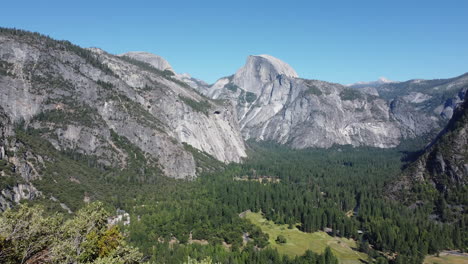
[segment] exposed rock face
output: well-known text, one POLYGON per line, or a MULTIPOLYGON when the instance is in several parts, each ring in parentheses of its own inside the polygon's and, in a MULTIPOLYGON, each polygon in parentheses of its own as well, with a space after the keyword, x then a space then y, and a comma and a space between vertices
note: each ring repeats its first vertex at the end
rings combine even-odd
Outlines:
POLYGON ((129 52, 122 54, 118 55, 121 56, 126 56, 149 64, 155 68, 159 70, 164 71, 166 70, 174 72, 174 71, 172 67, 167 60, 166 60, 160 56, 147 52, 135 51, 133 52, 129 52))
MULTIPOLYGON (((317 147, 329 147, 335 144, 350 144, 356 146, 395 147, 404 138, 413 138, 437 129, 450 116, 465 96, 468 79, 468 75, 446 80, 421 81, 416 80, 400 83, 383 81, 352 88, 322 81, 301 79, 289 65, 269 55, 250 56, 244 66, 231 76, 219 79, 212 87, 186 74, 177 74, 166 60, 156 55, 142 52, 130 52, 117 57, 99 49, 83 49, 65 41, 56 41, 38 34, 0 28, 0 191, 5 191, 0 198, 1 207, 6 208, 19 199, 31 199, 40 194, 41 188, 33 186, 36 180, 40 180, 48 165, 55 162, 52 152, 96 158, 96 163, 101 166, 124 171, 138 158, 142 162, 134 169, 145 175, 145 166, 158 168, 167 177, 189 179, 196 176, 198 151, 204 152, 222 162, 240 162, 246 155, 244 139, 270 140, 296 148, 317 147), (23 134, 49 143, 54 150, 40 154, 19 138, 23 134), (21 179, 11 183, 11 179, 17 176, 21 179)), ((79 179, 63 175, 69 182, 80 183, 79 179)), ((87 201, 91 199, 87 193, 79 194, 87 201)), ((444 161, 440 167, 445 171, 448 163, 444 161)))
POLYGON ((452 118, 447 126, 416 161, 404 171, 400 181, 393 186, 393 191, 398 191, 402 189, 409 189, 415 183, 429 183, 442 192, 461 186, 468 184, 468 95, 465 95, 465 101, 456 108, 452 118))
POLYGON ((124 57, 128 57, 148 64, 158 70, 163 71, 169 71, 175 74, 172 76, 176 79, 181 81, 196 89, 203 89, 209 86, 208 84, 201 80, 194 78, 187 73, 178 74, 175 71, 169 63, 169 62, 162 57, 148 52, 135 51, 133 52, 128 52, 117 56, 124 57))
POLYGON ((245 91, 252 92, 256 94, 260 94, 264 85, 276 81, 278 75, 283 75, 286 77, 297 78, 298 76, 296 72, 287 64, 274 57, 267 55, 259 55, 257 56, 249 56, 245 65, 237 71, 233 78, 233 83, 238 86, 243 88, 245 91))
POLYGON ((406 102, 412 108, 411 112, 416 113, 426 113, 431 115, 431 117, 439 122, 444 126, 451 117, 455 108, 461 103, 468 88, 468 73, 454 78, 430 80, 411 80, 404 82, 393 82, 383 83, 373 86, 377 91, 380 97, 386 100, 391 101, 399 98, 406 102))
POLYGON ((42 194, 31 184, 27 183, 28 184, 19 184, 10 189, 5 189, 1 190, 0 197, 0 212, 12 207, 14 204, 18 203, 22 200, 32 200, 36 198, 42 194))
MULTIPOLYGON (((170 75, 164 75, 161 70, 172 70, 169 64, 159 56, 143 53, 130 53, 126 55, 150 64, 156 69, 144 68, 98 49, 85 50, 66 42, 58 42, 39 35, 11 30, 2 30, 0 37, 0 114, 11 123, 8 127, 2 127, 2 136, 0 146, 15 153, 14 145, 2 144, 6 139, 7 134, 14 136, 13 128, 15 123, 24 122, 25 126, 41 131, 40 136, 51 143, 57 150, 64 151, 72 150, 79 153, 99 157, 99 162, 107 166, 124 167, 129 154, 115 144, 112 133, 125 138, 155 160, 166 176, 177 178, 192 178, 196 176, 196 163, 191 153, 185 149, 182 143, 187 143, 223 162, 239 161, 246 156, 245 147, 237 124, 235 111, 231 105, 215 102, 200 95, 187 85, 170 75)), ((26 173, 20 172, 27 181, 26 173)), ((15 156, 10 157, 10 161, 14 162, 15 156)))
POLYGON ((389 102, 390 112, 394 119, 398 122, 401 134, 405 138, 412 138, 421 135, 423 135, 436 127, 435 118, 431 116, 416 110, 412 105, 405 100, 401 98, 397 98, 389 102))
POLYGON ((271 140, 297 148, 316 147, 329 147, 335 144, 350 144, 356 146, 370 146, 386 148, 397 146, 403 138, 412 138, 432 131, 438 128, 437 118, 416 109, 405 101, 400 99, 392 101, 379 97, 377 86, 397 83, 386 80, 381 80, 371 85, 362 83, 366 88, 360 89, 350 88, 342 85, 320 81, 300 79, 295 71, 287 64, 277 59, 267 55, 249 56, 245 65, 237 71, 235 75, 219 79, 214 85, 209 88, 200 89, 200 91, 210 97, 217 99, 229 99, 236 105, 239 122, 245 139, 266 140, 271 140))

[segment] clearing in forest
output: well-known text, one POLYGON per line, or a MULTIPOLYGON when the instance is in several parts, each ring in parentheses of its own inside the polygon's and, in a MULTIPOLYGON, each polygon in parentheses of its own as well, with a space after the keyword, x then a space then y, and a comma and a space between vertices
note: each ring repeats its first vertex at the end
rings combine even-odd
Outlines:
POLYGON ((462 253, 453 254, 449 252, 441 252, 439 256, 440 257, 433 256, 433 255, 425 257, 424 264, 464 264, 468 263, 468 254, 460 254, 462 253))
POLYGON ((322 231, 311 233, 302 232, 295 227, 288 229, 288 225, 278 225, 265 219, 260 213, 246 212, 245 218, 250 220, 254 224, 260 227, 264 233, 268 233, 269 237, 270 246, 277 249, 280 254, 285 254, 291 256, 298 256, 302 255, 309 249, 316 253, 323 253, 326 247, 329 245, 332 251, 342 264, 361 264, 361 260, 367 260, 368 256, 361 252, 352 249, 356 249, 356 243, 354 240, 345 238, 333 237, 322 231), (275 241, 278 235, 283 235, 286 239, 286 243, 282 244, 279 244, 275 241))

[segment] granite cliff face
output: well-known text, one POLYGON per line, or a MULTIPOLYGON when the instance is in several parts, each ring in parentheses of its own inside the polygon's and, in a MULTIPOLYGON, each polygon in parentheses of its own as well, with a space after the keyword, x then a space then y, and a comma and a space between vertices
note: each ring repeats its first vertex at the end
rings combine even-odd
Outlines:
MULTIPOLYGON (((135 154, 129 153, 127 149, 135 149, 142 154, 149 166, 156 167, 163 175, 175 178, 194 178, 197 174, 197 162, 193 151, 206 153, 222 162, 239 162, 246 155, 244 143, 239 130, 235 109, 228 102, 216 102, 200 95, 188 85, 176 78, 169 64, 154 56, 152 61, 132 55, 133 58, 115 56, 98 49, 83 49, 65 41, 56 41, 38 34, 16 30, 0 29, 0 122, 1 176, 12 173, 21 176, 21 182, 27 185, 33 180, 40 178, 46 169, 44 163, 49 157, 36 154, 19 136, 23 131, 26 136, 33 135, 52 145, 57 151, 95 157, 100 166, 125 169, 135 154)), ((2 200, 18 200, 11 195, 2 192, 2 200)), ((26 189, 16 184, 15 188, 26 189)), ((9 192, 15 191, 10 185, 9 192)))
POLYGON ((424 151, 415 162, 412 163, 403 173, 399 180, 392 186, 392 190, 396 193, 403 190, 408 190, 416 184, 429 184, 436 188, 439 192, 445 192, 468 185, 468 93, 463 100, 465 101, 456 108, 451 119, 446 127, 438 136, 424 151))
MULTIPOLYGON (((438 113, 417 108, 409 97, 391 97, 379 96, 379 87, 386 85, 399 85, 400 83, 383 80, 376 82, 347 86, 315 80, 301 79, 289 65, 269 55, 249 56, 245 65, 232 76, 222 78, 209 88, 199 89, 207 96, 217 99, 228 99, 236 105, 240 125, 244 139, 270 140, 296 148, 317 147, 329 147, 335 144, 350 144, 356 146, 371 146, 385 148, 397 146, 403 139, 409 139, 437 131, 444 122, 438 113)), ((468 82, 461 81, 460 89, 468 82)))

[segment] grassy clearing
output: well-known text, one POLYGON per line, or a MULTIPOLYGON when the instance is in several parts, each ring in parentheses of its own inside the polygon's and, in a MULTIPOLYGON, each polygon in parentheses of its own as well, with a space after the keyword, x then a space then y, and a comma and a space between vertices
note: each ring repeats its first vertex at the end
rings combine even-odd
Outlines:
POLYGON ((302 255, 309 249, 317 253, 322 253, 328 245, 339 259, 340 263, 347 264, 362 263, 360 259, 365 260, 368 258, 366 254, 353 250, 357 246, 354 240, 343 238, 333 237, 324 232, 305 233, 296 228, 288 229, 288 225, 279 225, 275 224, 271 221, 266 220, 260 213, 255 213, 249 212, 244 216, 254 224, 260 227, 263 231, 269 235, 269 242, 272 247, 277 249, 279 253, 294 256, 302 255), (283 235, 286 239, 286 244, 279 244, 275 242, 278 235, 283 235))
POLYGON ((447 254, 441 253, 439 257, 433 256, 427 256, 424 261, 424 264, 464 264, 468 263, 468 256, 463 256, 447 254))

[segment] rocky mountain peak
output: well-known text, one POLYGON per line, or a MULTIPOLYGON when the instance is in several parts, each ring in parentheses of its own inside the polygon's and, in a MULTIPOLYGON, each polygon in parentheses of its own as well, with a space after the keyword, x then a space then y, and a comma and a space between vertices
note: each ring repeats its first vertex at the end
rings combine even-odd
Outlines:
POLYGON ((297 78, 299 77, 295 70, 291 66, 284 62, 272 56, 268 55, 252 55, 247 58, 246 64, 237 71, 233 78, 233 82, 237 85, 246 89, 252 92, 257 92, 257 89, 261 87, 263 84, 271 82, 275 80, 278 76, 283 75, 288 77, 297 78))
POLYGON ((397 81, 393 81, 388 79, 385 77, 381 77, 376 80, 377 81, 363 82, 357 82, 352 84, 346 85, 346 86, 354 88, 370 87, 374 87, 379 86, 384 84, 397 83, 398 83, 397 81))
POLYGON ((379 83, 391 83, 396 82, 391 80, 390 80, 385 77, 381 77, 376 81, 379 83))
POLYGON ((281 60, 270 55, 264 54, 262 55, 252 55, 248 57, 247 62, 248 63, 253 63, 261 66, 267 64, 272 67, 271 70, 280 75, 285 75, 289 77, 298 78, 299 76, 291 66, 285 62, 281 61, 281 60))
POLYGON ((162 57, 152 53, 139 51, 134 51, 118 55, 119 56, 126 56, 136 60, 138 60, 149 64, 155 68, 162 71, 167 70, 174 72, 175 72, 169 62, 162 57))

